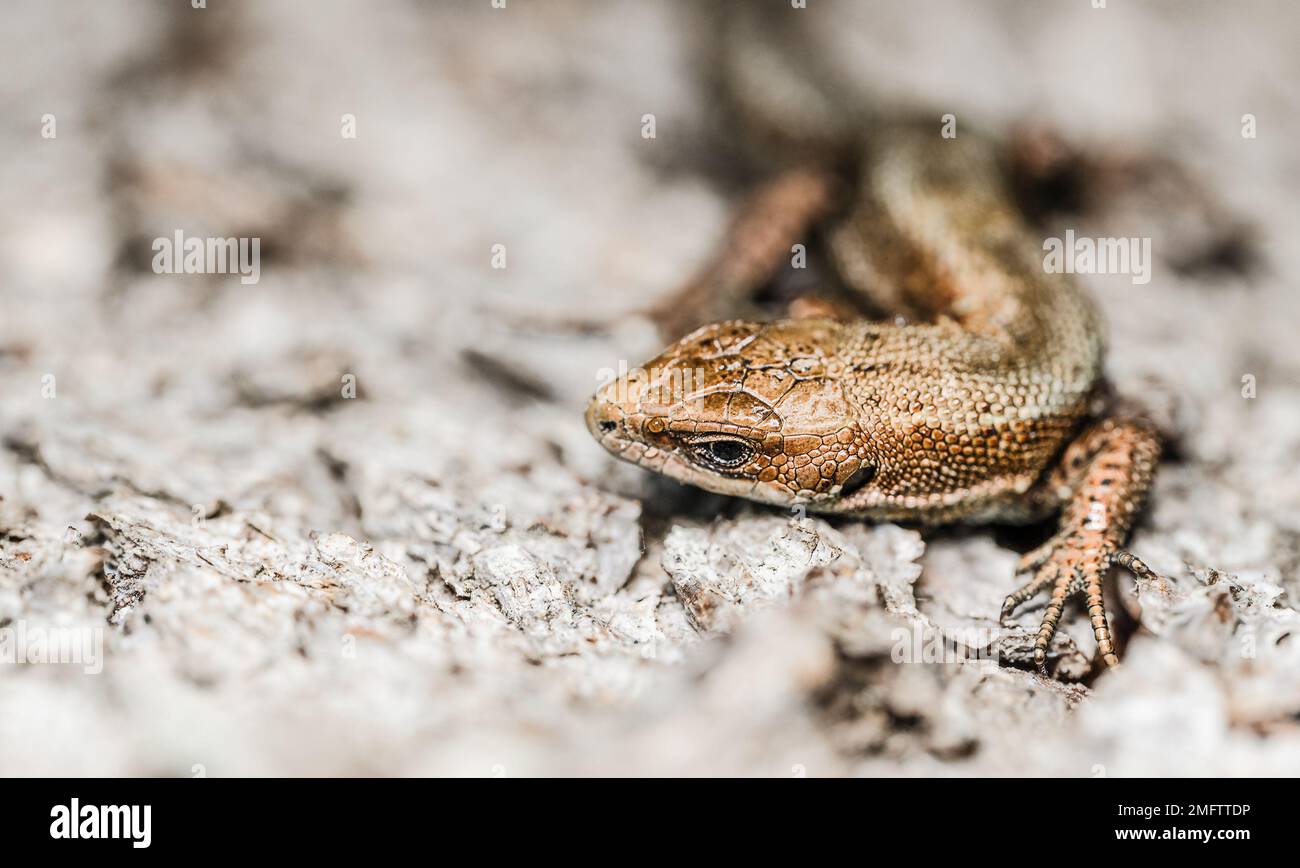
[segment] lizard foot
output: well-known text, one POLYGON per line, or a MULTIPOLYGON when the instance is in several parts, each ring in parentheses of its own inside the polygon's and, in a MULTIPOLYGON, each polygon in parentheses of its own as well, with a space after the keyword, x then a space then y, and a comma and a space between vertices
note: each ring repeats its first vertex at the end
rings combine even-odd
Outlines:
POLYGON ((1045 675, 1047 648, 1058 627, 1066 601, 1075 594, 1083 596, 1100 654, 1108 667, 1118 665, 1102 592, 1102 580, 1111 564, 1118 564, 1140 578, 1155 578, 1154 572, 1135 556, 1107 541, 1101 533, 1085 531, 1057 536, 1023 557, 1017 573, 1033 571, 1034 577, 1006 598, 1001 611, 1002 623, 1008 623, 1016 607, 1050 588, 1050 598, 1034 643, 1033 656, 1038 671, 1045 675))

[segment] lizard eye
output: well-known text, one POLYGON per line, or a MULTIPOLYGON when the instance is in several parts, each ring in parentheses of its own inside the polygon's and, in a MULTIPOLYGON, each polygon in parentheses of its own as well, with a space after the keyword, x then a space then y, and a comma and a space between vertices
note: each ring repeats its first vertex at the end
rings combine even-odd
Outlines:
POLYGON ((753 456, 754 448, 742 439, 727 437, 715 437, 695 441, 690 444, 690 450, 699 462, 716 469, 733 469, 746 463, 753 456))

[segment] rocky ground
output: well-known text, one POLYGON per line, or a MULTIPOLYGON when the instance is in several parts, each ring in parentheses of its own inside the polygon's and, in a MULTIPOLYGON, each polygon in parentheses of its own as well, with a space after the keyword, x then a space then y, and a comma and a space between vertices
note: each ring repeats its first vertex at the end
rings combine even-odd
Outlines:
MULTIPOLYGON (((693 154, 710 117, 687 46, 691 19, 677 3, 394 2, 157 4, 88 2, 9 4, 0 122, 0 774, 350 774, 1141 775, 1300 774, 1300 341, 1297 76, 1300 17, 1288 2, 1070 3, 809 3, 825 55, 888 103, 951 111, 995 130, 1031 119, 1091 154, 1158 154, 1179 172, 1116 188, 1059 230, 1153 237, 1153 280, 1085 276, 1110 323, 1109 370, 1120 392, 1157 410, 1175 442, 1132 546, 1163 578, 1116 586, 1128 641, 1121 669, 1081 681, 1044 680, 1024 666, 1025 643, 1042 610, 1029 607, 1018 630, 996 624, 1022 539, 984 528, 933 533, 793 516, 689 491, 612 461, 588 436, 580 413, 602 370, 658 350, 654 329, 631 313, 680 284, 707 257, 733 203, 693 154), (151 242, 175 233, 261 238, 261 278, 153 272, 151 242), (89 643, 79 664, 4 659, 63 636, 89 643), (1171 176, 1205 191, 1212 209, 1164 208, 1184 192, 1171 176), (641 138, 643 114, 656 114, 657 137, 641 138)), ((1061 674, 1085 677, 1093 642, 1081 618, 1055 647, 1061 674)))

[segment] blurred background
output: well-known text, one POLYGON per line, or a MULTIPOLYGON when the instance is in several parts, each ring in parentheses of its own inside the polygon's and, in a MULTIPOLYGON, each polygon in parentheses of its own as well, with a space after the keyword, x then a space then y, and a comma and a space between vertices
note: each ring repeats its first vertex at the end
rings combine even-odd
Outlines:
POLYGON ((1296 593, 1300 593, 1300 318, 1297 184, 1300 180, 1300 12, 1292 2, 944 1, 766 3, 760 15, 710 3, 493 0, 268 3, 5 0, 0 102, 0 627, 76 630, 103 641, 102 672, 64 664, 0 663, 0 774, 1061 774, 1300 774, 1296 593), (1017 554, 987 531, 916 532, 807 520, 682 489, 615 462, 588 438, 581 412, 603 369, 648 358, 662 341, 639 311, 670 294, 707 260, 735 204, 764 171, 764 147, 718 95, 738 51, 780 57, 780 71, 748 92, 799 139, 871 111, 944 115, 1004 137, 1045 129, 1084 167, 1038 214, 1048 232, 1153 238, 1154 279, 1136 287, 1123 275, 1085 278, 1110 323, 1109 370, 1119 392, 1153 407, 1175 443, 1133 548, 1171 582, 1123 594, 1132 620, 1125 668, 1092 685, 1048 683, 1014 667, 892 664, 893 631, 991 629, 1017 554), (260 238, 260 276, 155 273, 155 239, 183 236, 260 238), (835 97, 828 110, 804 75, 835 97))

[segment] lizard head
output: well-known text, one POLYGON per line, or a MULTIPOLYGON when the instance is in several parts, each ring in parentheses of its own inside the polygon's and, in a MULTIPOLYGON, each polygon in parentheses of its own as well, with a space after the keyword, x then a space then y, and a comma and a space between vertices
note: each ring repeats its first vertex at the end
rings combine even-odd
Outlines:
POLYGON ((719 493, 789 506, 796 503, 828 504, 869 481, 875 469, 868 459, 866 438, 855 421, 841 384, 842 366, 836 353, 842 327, 830 320, 789 320, 765 324, 731 321, 707 326, 691 333, 642 366, 622 372, 598 391, 587 408, 586 419, 591 434, 614 455, 685 483, 719 493))

